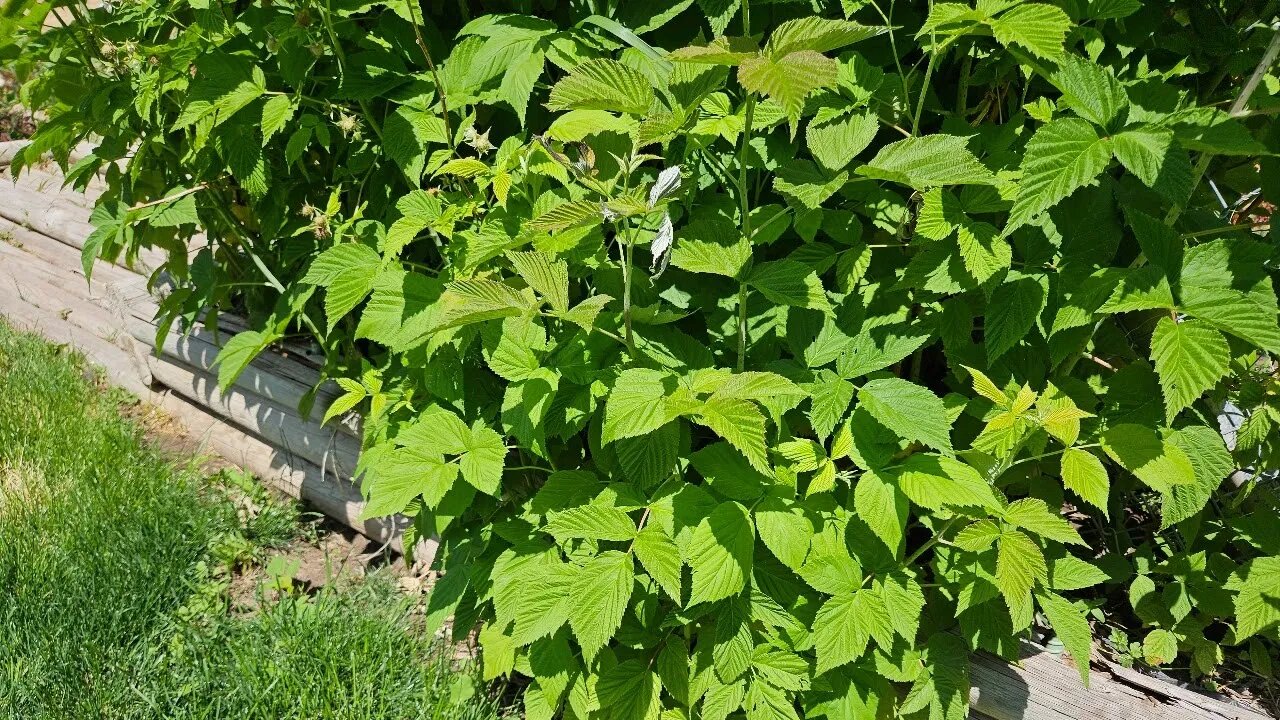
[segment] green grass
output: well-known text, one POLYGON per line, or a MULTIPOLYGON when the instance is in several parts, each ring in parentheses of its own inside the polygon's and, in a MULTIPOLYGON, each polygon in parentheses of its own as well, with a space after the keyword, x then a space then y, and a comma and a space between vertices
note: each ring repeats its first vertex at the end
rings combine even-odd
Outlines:
POLYGON ((191 468, 177 467, 147 447, 137 426, 119 415, 120 396, 94 389, 73 359, 34 338, 0 325, 0 538, 0 718, 352 718, 494 718, 500 716, 475 679, 474 668, 458 668, 433 641, 413 631, 409 602, 397 593, 390 578, 376 576, 350 588, 265 603, 251 615, 228 613, 226 566, 263 559, 263 549, 281 545, 298 532, 296 513, 273 506, 246 523, 223 493, 191 468))

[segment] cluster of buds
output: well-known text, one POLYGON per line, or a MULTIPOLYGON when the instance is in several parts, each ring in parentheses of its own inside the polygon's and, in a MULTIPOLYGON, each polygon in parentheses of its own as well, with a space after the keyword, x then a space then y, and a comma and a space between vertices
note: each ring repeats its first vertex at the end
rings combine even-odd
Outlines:
POLYGON ((335 122, 336 127, 347 137, 359 137, 359 132, 360 126, 359 122, 355 117, 344 112, 340 112, 338 118, 335 122))
POLYGON ((304 202, 298 213, 311 221, 310 228, 314 236, 318 239, 323 240, 329 238, 332 234, 329 217, 318 208, 312 205, 308 202, 304 202))
POLYGON ((496 148, 489 139, 489 129, 482 133, 478 132, 475 126, 469 126, 465 131, 463 136, 464 142, 471 146, 481 157, 492 151, 496 148))

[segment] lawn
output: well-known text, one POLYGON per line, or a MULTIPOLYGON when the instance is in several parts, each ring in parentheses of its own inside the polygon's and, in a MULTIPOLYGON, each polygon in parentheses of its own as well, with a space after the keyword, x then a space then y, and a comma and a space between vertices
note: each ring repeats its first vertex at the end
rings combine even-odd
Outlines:
POLYGON ((359 718, 498 718, 500 714, 473 666, 456 662, 453 653, 414 629, 413 601, 398 591, 387 569, 310 593, 257 591, 250 611, 231 602, 236 579, 259 577, 276 549, 301 542, 297 510, 256 493, 257 511, 247 515, 232 502, 237 489, 227 476, 204 476, 193 461, 168 458, 150 446, 138 424, 120 413, 130 400, 93 382, 73 356, 0 324, 0 593, 0 718, 359 718))

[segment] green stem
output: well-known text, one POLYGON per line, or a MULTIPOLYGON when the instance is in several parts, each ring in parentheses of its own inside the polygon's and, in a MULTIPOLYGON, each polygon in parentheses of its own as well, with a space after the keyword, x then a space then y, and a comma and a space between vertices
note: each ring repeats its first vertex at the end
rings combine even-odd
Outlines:
MULTIPOLYGON (((755 99, 754 95, 748 95, 746 102, 745 122, 740 145, 738 162, 739 166, 738 189, 741 221, 743 233, 750 246, 753 236, 750 216, 749 199, 746 192, 747 184, 747 160, 750 138, 754 117, 755 99)), ((738 334, 736 368, 739 373, 745 369, 748 335, 747 331, 748 317, 747 307, 748 289, 745 281, 740 281, 737 303, 738 311, 738 334)), ((743 0, 744 33, 748 26, 748 1, 743 0)))
POLYGON ((907 558, 903 561, 903 566, 908 567, 912 566, 916 560, 932 547, 942 540, 946 532, 960 519, 957 516, 950 519, 927 541, 907 558))
POLYGON ((632 266, 634 246, 628 241, 624 246, 622 254, 624 258, 622 264, 624 286, 623 291, 623 313, 625 342, 634 357, 635 351, 632 329, 631 306, 631 294, 633 270, 632 266))
POLYGON ((1245 223, 1223 226, 1192 232, 1182 234, 1183 239, 1188 239, 1221 233, 1245 230, 1253 230, 1262 227, 1270 226, 1271 222, 1265 222, 1256 224, 1245 223))
POLYGON ((1060 455, 1071 449, 1085 449, 1101 447, 1099 443, 1087 444, 1067 447, 1037 455, 1020 459, 1010 464, 1005 470, 1006 472, 1013 467, 1024 463, 1036 461, 1050 457, 1060 455))

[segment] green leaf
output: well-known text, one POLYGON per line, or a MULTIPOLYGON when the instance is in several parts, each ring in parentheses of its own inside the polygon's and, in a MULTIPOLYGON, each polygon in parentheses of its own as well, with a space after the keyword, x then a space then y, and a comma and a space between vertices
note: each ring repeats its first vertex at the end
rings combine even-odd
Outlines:
POLYGON ((362 301, 372 288, 373 281, 381 266, 381 259, 375 250, 358 243, 343 243, 334 246, 317 256, 302 279, 303 283, 326 287, 325 309, 330 331, 338 321, 362 301))
POLYGON ((968 139, 954 135, 934 134, 921 137, 906 138, 883 147, 872 160, 857 169, 857 173, 864 176, 900 183, 922 192, 931 188, 946 185, 996 185, 995 176, 967 149, 968 139))
POLYGON ((1061 467, 1062 477, 1065 488, 1075 493, 1082 499, 1102 511, 1104 516, 1108 516, 1109 477, 1105 467, 1099 459, 1088 451, 1076 448, 1067 448, 1061 456, 1061 467))
POLYGON ((764 437, 764 416, 753 402, 733 397, 712 396, 698 409, 698 421, 714 431, 742 453, 755 469, 767 474, 774 470, 769 466, 768 447, 764 437))
POLYGON ((1277 321, 1277 301, 1270 276, 1262 269, 1270 250, 1251 240, 1217 240, 1197 245, 1186 252, 1178 285, 1182 310, 1224 332, 1240 338, 1272 353, 1280 353, 1280 325, 1277 321))
POLYGON ((987 306, 984 329, 988 363, 993 363, 1011 349, 1030 332, 1045 305, 1046 299, 1046 290, 1037 278, 1024 276, 1004 283, 996 287, 987 306))
POLYGON ((848 182, 848 174, 843 171, 832 176, 823 172, 812 162, 805 160, 792 160, 779 168, 774 180, 774 188, 788 200, 789 204, 810 210, 815 210, 848 182))
POLYGON ((757 264, 746 282, 771 301, 785 305, 807 308, 830 312, 831 306, 820 279, 811 267, 798 261, 784 259, 757 264))
POLYGON ((749 613, 742 598, 735 597, 722 604, 715 618, 715 644, 712 650, 712 656, 716 674, 722 682, 733 682, 743 675, 750 666, 754 641, 749 613))
POLYGON ((1155 629, 1148 634, 1142 644, 1143 659, 1149 664, 1158 666, 1170 662, 1176 658, 1178 649, 1178 642, 1176 636, 1164 629, 1155 629))
POLYGON ((1186 454, 1194 469, 1195 483, 1190 485, 1175 485, 1164 495, 1162 507, 1162 529, 1191 518, 1201 511, 1224 481, 1237 468, 1218 428, 1192 424, 1171 434, 1170 442, 1186 454))
POLYGON ((584 299, 571 309, 561 315, 563 319, 587 330, 592 329, 599 314, 608 303, 614 299, 610 295, 598 294, 584 299))
POLYGON ((1108 428, 1101 438, 1102 447, 1114 461, 1153 488, 1160 491, 1170 491, 1173 486, 1195 483, 1194 469, 1188 457, 1180 448, 1164 440, 1154 430, 1134 424, 1120 424, 1108 428))
POLYGON ((510 66, 504 74, 498 92, 499 97, 515 111, 522 128, 525 124, 528 104, 537 80, 543 73, 545 55, 543 51, 537 50, 530 53, 510 66))
POLYGON ((1063 10, 1052 5, 1039 3, 1030 3, 1017 6, 1003 13, 990 22, 992 33, 1002 45, 1019 44, 1038 57, 1052 60, 1062 56, 1066 35, 1071 26, 1070 18, 1063 10))
POLYGON ((472 178, 489 171, 489 167, 484 162, 474 158, 456 158, 445 163, 433 172, 433 176, 448 175, 463 178, 472 178))
POLYGON ((845 168, 854 158, 872 142, 879 128, 879 119, 871 112, 856 114, 848 114, 819 122, 817 117, 811 120, 806 130, 806 144, 810 152, 822 167, 832 172, 837 172, 845 168))
POLYGON ((222 346, 215 361, 219 388, 224 392, 231 387, 248 366, 250 362, 277 338, 272 335, 248 329, 234 335, 222 346))
POLYGON ((369 497, 362 513, 363 518, 384 516, 404 511, 412 500, 421 495, 428 506, 434 508, 452 487, 458 474, 458 465, 446 462, 438 453, 412 448, 401 448, 378 458, 379 462, 373 464, 366 474, 365 489, 369 497))
POLYGON ((1238 590, 1234 603, 1236 617, 1235 634, 1236 642, 1241 642, 1256 634, 1263 632, 1280 624, 1280 556, 1253 558, 1238 573, 1239 580, 1233 579, 1228 588, 1238 590))
POLYGON ((1012 502, 1004 511, 1004 520, 1012 525, 1031 532, 1044 538, 1064 543, 1082 545, 1086 544, 1072 525, 1058 513, 1051 510, 1045 501, 1037 498, 1025 498, 1012 502))
POLYGON ((621 438, 634 437, 655 431, 669 421, 666 405, 668 374, 659 371, 641 368, 631 368, 620 374, 608 396, 606 403, 601 443, 605 444, 621 438))
POLYGON ((597 225, 603 222, 602 206, 600 202, 592 200, 578 200, 559 204, 537 216, 528 223, 529 229, 544 231, 562 231, 567 229, 597 225))
POLYGON ((1112 138, 1112 145, 1115 156, 1125 168, 1171 203, 1181 206, 1190 195, 1194 184, 1191 165, 1187 153, 1175 144, 1173 133, 1167 129, 1141 127, 1115 134, 1112 138))
POLYGON ((1085 613, 1074 603, 1052 592, 1046 591, 1036 595, 1037 600, 1055 634, 1074 660, 1083 684, 1088 687, 1090 662, 1092 645, 1092 632, 1085 613))
POLYGON ((887 547, 896 557, 904 537, 909 508, 907 498, 894 484, 887 482, 876 473, 869 471, 862 474, 854 489, 854 508, 857 515, 887 547))
POLYGON ((437 323, 436 314, 438 309, 435 304, 443 292, 443 285, 435 278, 422 273, 408 272, 392 267, 378 274, 372 284, 372 293, 362 312, 356 334, 356 338, 366 338, 398 351, 404 351, 425 340, 427 334, 437 323))
POLYGON ((820 88, 831 87, 836 84, 838 72, 838 62, 812 50, 801 50, 784 54, 764 54, 747 58, 739 65, 738 80, 747 91, 763 95, 778 102, 791 120, 793 126, 800 116, 806 96, 820 88))
POLYGON ((500 318, 520 315, 532 309, 530 299, 519 291, 506 284, 492 280, 479 279, 455 281, 447 285, 438 302, 437 323, 433 330, 437 331, 500 318))
POLYGON ((552 110, 588 109, 623 112, 641 116, 647 114, 655 99, 654 87, 640 72, 612 59, 602 58, 584 62, 576 66, 552 88, 547 105, 552 110))
POLYGON ((962 549, 971 552, 983 552, 992 546, 999 538, 1001 534, 1000 526, 993 521, 985 519, 972 523, 961 529, 954 539, 955 544, 962 549))
POLYGON ((915 453, 895 467, 884 471, 888 479, 895 481, 899 489, 914 503, 927 509, 938 510, 945 507, 962 506, 998 509, 999 504, 992 488, 974 468, 954 458, 924 453, 915 453))
POLYGON ((1119 121, 1126 115, 1128 107, 1128 97, 1121 83, 1110 70, 1077 55, 1065 55, 1058 62, 1058 70, 1050 76, 1050 81, 1063 93, 1060 102, 1094 125, 1106 128, 1112 125, 1113 121, 1119 121))
POLYGON ((499 493, 507 449, 501 436, 496 431, 483 425, 483 421, 477 420, 473 426, 462 436, 466 450, 460 456, 459 464, 463 479, 477 489, 491 496, 497 497, 499 493))
POLYGON ((885 378, 867 381, 858 391, 859 406, 865 409, 878 421, 901 437, 910 440, 914 440, 949 454, 953 451, 950 439, 950 423, 946 409, 941 399, 925 388, 905 380, 897 378, 885 378))
POLYGON ((1037 581, 1044 582, 1048 580, 1047 567, 1043 553, 1037 545, 1024 532, 1014 530, 1003 532, 998 540, 998 548, 996 572, 996 586, 1011 608, 1024 603, 1037 581))
POLYGON ((509 252, 507 256, 523 280, 546 300, 554 310, 562 313, 568 311, 568 287, 569 281, 567 264, 562 260, 553 260, 544 253, 533 251, 529 252, 509 252))
POLYGON ((284 95, 274 95, 267 100, 263 106, 261 122, 262 138, 262 143, 264 147, 275 134, 285 127, 294 114, 295 108, 290 97, 284 95))
POLYGON ((549 515, 548 522, 543 529, 561 541, 572 538, 583 538, 595 540, 628 541, 636 538, 636 527, 630 517, 622 509, 603 505, 589 504, 555 512, 549 515))
POLYGON ((979 222, 967 222, 957 227, 957 242, 966 270, 980 284, 1009 269, 1012 263, 1012 250, 1007 240, 1002 237, 999 230, 989 223, 979 222))
POLYGON ((679 241, 672 248, 670 259, 671 265, 690 272, 717 274, 737 279, 751 261, 751 246, 729 219, 718 216, 699 216, 681 230, 679 241))
POLYGON ((1158 322, 1151 341, 1152 359, 1165 395, 1166 417, 1170 424, 1181 410, 1191 405, 1228 373, 1231 354, 1226 338, 1217 330, 1199 321, 1193 320, 1178 322, 1168 317, 1164 317, 1158 322))
POLYGON ((658 675, 651 670, 648 663, 640 659, 632 659, 617 664, 603 671, 596 685, 596 693, 602 709, 607 709, 608 717, 623 720, 644 720, 657 717, 660 707, 660 681, 658 675))
POLYGON ((1269 152, 1267 147, 1258 141, 1241 121, 1218 107, 1193 107, 1171 114, 1164 123, 1171 126, 1180 145, 1190 151, 1229 156, 1251 156, 1269 152))
POLYGON ((777 56, 781 56, 794 52, 807 50, 821 53, 847 46, 885 33, 888 28, 873 26, 865 26, 849 21, 810 16, 786 21, 777 26, 770 35, 765 47, 765 52, 777 56))
POLYGON ((1014 229, 1024 225, 1041 212, 1053 206, 1080 188, 1093 182, 1107 167, 1111 158, 1111 141, 1098 133, 1097 129, 1085 121, 1077 118, 1063 118, 1049 123, 1039 128, 1028 143, 1021 165, 1022 180, 1005 231, 1006 236, 1014 229))
POLYGON ((578 570, 570 590, 569 623, 588 663, 609 642, 620 626, 632 593, 634 582, 633 562, 630 556, 618 551, 606 551, 586 561, 578 570))
POLYGON ((682 565, 679 549, 673 540, 661 529, 649 525, 635 537, 634 550, 645 571, 668 593, 678 605, 681 601, 682 579, 681 575, 682 565))
POLYGON ((865 617, 866 611, 862 593, 870 593, 870 590, 861 590, 855 593, 840 594, 828 599, 818 611, 813 623, 813 637, 817 658, 815 674, 821 675, 832 669, 853 661, 865 652, 870 636, 865 617))
POLYGON ((803 509, 794 502, 773 497, 765 497, 755 508, 754 519, 758 533, 767 548, 785 565, 794 570, 799 570, 804 564, 814 532, 813 522, 807 517, 803 509))
POLYGON ((1050 566, 1050 585, 1054 590, 1065 591, 1084 589, 1107 581, 1109 576, 1094 565, 1070 555, 1053 560, 1050 566))
POLYGON ((827 370, 819 371, 818 380, 808 386, 812 397, 812 404, 810 412, 810 420, 816 435, 824 440, 831 435, 847 413, 856 389, 852 383, 827 370))
POLYGON ((755 532, 750 516, 743 506, 735 502, 726 502, 719 505, 699 523, 690 541, 687 562, 692 570, 692 589, 689 606, 720 600, 738 594, 745 588, 752 566, 755 532))
POLYGON ((499 493, 506 450, 501 436, 478 420, 470 428, 452 411, 433 405, 423 411, 413 424, 400 430, 395 439, 396 444, 403 447, 416 447, 426 454, 458 455, 458 467, 466 481, 480 491, 495 496, 499 493))

